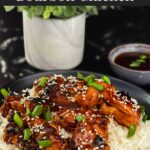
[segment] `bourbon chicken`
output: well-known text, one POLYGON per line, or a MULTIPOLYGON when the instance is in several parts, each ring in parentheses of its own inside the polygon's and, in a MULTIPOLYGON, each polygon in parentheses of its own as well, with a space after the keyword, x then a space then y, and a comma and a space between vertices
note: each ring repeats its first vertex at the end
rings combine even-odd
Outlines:
POLYGON ((139 126, 138 125, 141 115, 141 111, 137 102, 127 94, 124 92, 117 91, 106 76, 101 79, 97 79, 92 75, 85 77, 79 73, 77 77, 70 76, 65 78, 63 75, 49 75, 36 80, 33 84, 33 88, 29 90, 24 90, 18 93, 12 92, 4 96, 4 101, 0 109, 1 115, 8 120, 7 124, 4 131, 4 140, 6 143, 15 145, 20 150, 110 150, 108 142, 108 128, 111 116, 120 124, 127 127, 131 125, 139 126))

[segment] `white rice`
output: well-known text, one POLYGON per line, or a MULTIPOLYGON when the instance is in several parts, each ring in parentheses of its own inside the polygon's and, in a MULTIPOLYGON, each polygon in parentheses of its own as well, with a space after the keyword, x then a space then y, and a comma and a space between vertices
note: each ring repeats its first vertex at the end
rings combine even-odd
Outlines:
MULTIPOLYGON (((150 150, 150 120, 145 122, 146 123, 141 122, 139 127, 138 127, 136 132, 134 136, 130 138, 127 138, 128 130, 127 128, 120 125, 115 121, 112 119, 110 120, 109 131, 108 129, 109 135, 109 141, 110 149, 113 150, 150 150)), ((17 150, 19 149, 14 146, 9 144, 6 144, 3 140, 4 129, 7 124, 7 120, 0 116, 0 121, 3 121, 0 127, 0 150, 17 150)), ((71 137, 71 134, 66 132, 65 134, 65 130, 61 129, 61 131, 60 132, 62 137, 66 138, 71 137)))
POLYGON ((127 128, 120 125, 115 121, 111 120, 111 122, 109 126, 109 143, 111 150, 150 150, 150 120, 145 122, 141 122, 139 127, 138 127, 136 132, 134 136, 130 138, 127 138, 128 130, 127 128))
POLYGON ((0 114, 0 122, 2 122, 2 124, 0 126, 0 150, 17 150, 19 149, 14 146, 10 144, 7 144, 4 142, 3 141, 4 129, 8 122, 7 123, 7 119, 3 118, 0 114))
MULTIPOLYGON (((134 136, 130 138, 127 138, 128 130, 126 127, 120 125, 115 121, 112 119, 111 118, 108 131, 109 135, 109 140, 110 150, 150 150, 150 120, 145 122, 146 123, 141 122, 134 136)), ((0 114, 0 122, 2 122, 2 124, 0 126, 0 150, 17 150, 19 149, 14 146, 9 144, 7 144, 4 142, 3 141, 4 129, 7 124, 7 119, 3 118, 0 114)), ((71 137, 71 134, 67 132, 63 129, 60 129, 60 136, 63 136, 61 137, 66 138, 71 137)), ((34 88, 30 89, 27 89, 29 93, 29 95, 34 97, 36 95, 35 92, 34 88)), ((52 114, 55 115, 55 114, 56 113, 52 114)))

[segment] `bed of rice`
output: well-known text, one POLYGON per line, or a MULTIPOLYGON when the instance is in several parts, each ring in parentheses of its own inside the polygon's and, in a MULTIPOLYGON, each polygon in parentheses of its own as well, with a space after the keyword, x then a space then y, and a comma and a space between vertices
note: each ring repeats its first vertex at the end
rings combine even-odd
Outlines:
POLYGON ((111 122, 109 126, 109 143, 111 150, 150 150, 150 120, 145 122, 141 122, 139 127, 138 127, 136 132, 134 136, 130 138, 127 138, 128 130, 127 128, 120 125, 115 121, 111 120, 111 122))
MULTIPOLYGON (((120 125, 115 121, 112 119, 111 119, 109 127, 109 143, 111 150, 150 150, 150 120, 144 123, 142 121, 141 123, 137 130, 135 135, 132 137, 128 139, 127 136, 128 130, 127 128, 120 125)), ((0 116, 0 121, 3 121, 0 127, 0 150, 19 150, 15 146, 6 144, 7 143, 3 142, 3 137, 4 129, 7 123, 7 120, 1 117, 0 116)), ((62 130, 61 133, 64 133, 64 137, 68 137, 71 135, 65 135, 68 134, 63 131, 65 130, 62 130)))
MULTIPOLYGON (((134 136, 130 138, 127 138, 128 130, 127 128, 120 125, 115 121, 112 119, 111 118, 108 131, 109 133, 109 140, 110 150, 150 150, 150 120, 149 120, 144 123, 145 122, 141 122, 134 136)), ((7 124, 7 120, 5 119, 0 115, 0 122, 2 122, 2 124, 0 126, 0 150, 19 150, 15 146, 6 144, 7 143, 3 142, 3 137, 4 129, 7 124)), ((60 133, 63 138, 67 138, 71 136, 70 133, 65 132, 65 130, 64 129, 60 129, 60 133)), ((30 94, 30 96, 34 96, 34 89, 26 89, 30 94)))

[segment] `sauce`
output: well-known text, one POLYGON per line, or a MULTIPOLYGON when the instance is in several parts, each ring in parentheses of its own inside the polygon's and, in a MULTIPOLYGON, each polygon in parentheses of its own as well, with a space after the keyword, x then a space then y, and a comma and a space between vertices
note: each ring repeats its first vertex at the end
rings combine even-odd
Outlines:
POLYGON ((150 53, 133 52, 127 52, 129 53, 124 53, 119 55, 119 56, 116 57, 115 62, 120 65, 127 68, 135 70, 137 70, 150 71, 150 53), (130 64, 134 61, 138 60, 141 55, 145 55, 146 56, 145 63, 141 63, 138 67, 130 67, 130 64))

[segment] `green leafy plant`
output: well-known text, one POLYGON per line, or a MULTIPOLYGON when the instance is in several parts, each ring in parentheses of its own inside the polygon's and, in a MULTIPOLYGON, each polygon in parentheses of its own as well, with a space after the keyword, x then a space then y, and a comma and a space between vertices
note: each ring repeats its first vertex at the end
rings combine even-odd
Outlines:
POLYGON ((14 10, 16 7, 19 12, 26 11, 27 11, 30 18, 37 16, 42 17, 45 19, 54 18, 60 18, 65 19, 70 18, 77 15, 84 13, 91 14, 95 15, 98 14, 98 11, 96 6, 4 6, 6 12, 8 12, 14 10))

